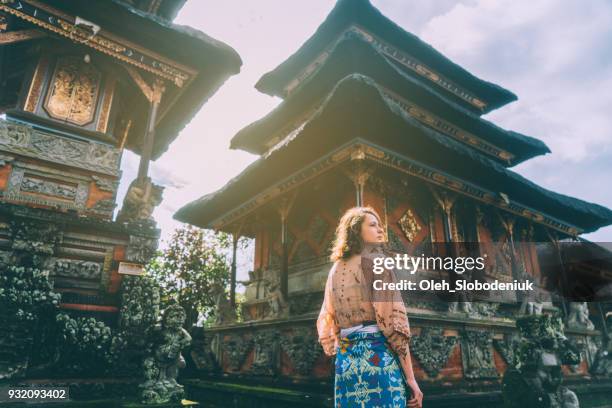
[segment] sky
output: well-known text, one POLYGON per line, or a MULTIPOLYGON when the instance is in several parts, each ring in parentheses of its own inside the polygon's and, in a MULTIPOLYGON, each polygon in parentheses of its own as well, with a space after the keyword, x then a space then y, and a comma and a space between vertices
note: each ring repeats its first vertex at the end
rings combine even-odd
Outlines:
MULTIPOLYGON (((501 127, 542 139, 553 153, 531 159, 511 169, 545 188, 612 208, 612 49, 609 44, 612 37, 612 3, 608 0, 463 0, 372 0, 373 5, 389 18, 480 78, 496 83, 514 92, 519 100, 483 116, 501 127)), ((192 26, 233 47, 244 61, 241 72, 227 81, 185 128, 163 156, 151 164, 150 174, 154 182, 165 186, 163 203, 153 213, 162 233, 160 248, 164 248, 174 229, 181 225, 171 217, 183 205, 221 187, 257 157, 242 151, 229 149, 230 140, 240 129, 263 116, 282 101, 259 92, 253 87, 258 79, 293 54, 316 29, 334 6, 335 0, 189 0, 176 18, 175 23, 192 26)), ((136 176, 139 157, 125 150, 121 165, 123 173, 118 194, 120 204, 131 180, 136 176)), ((612 226, 582 236, 593 241, 612 241, 612 226)), ((244 268, 240 268, 238 280, 246 278, 244 268)))

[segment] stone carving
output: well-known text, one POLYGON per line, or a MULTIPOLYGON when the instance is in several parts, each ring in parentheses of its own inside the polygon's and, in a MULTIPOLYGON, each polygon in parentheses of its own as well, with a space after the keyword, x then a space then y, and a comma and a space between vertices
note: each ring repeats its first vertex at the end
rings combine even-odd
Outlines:
POLYGON ((280 270, 276 269, 269 269, 264 272, 264 284, 267 302, 269 307, 266 316, 263 318, 270 319, 286 317, 289 311, 288 303, 281 290, 280 270))
POLYGON ((24 191, 58 197, 64 199, 74 200, 76 196, 77 190, 76 186, 49 181, 28 176, 24 176, 21 181, 20 191, 24 191))
POLYGON ((53 275, 76 278, 89 279, 100 279, 103 265, 99 263, 88 261, 68 259, 55 259, 52 266, 53 275))
POLYGON ((295 328, 290 334, 281 337, 280 341, 281 349, 288 355, 295 370, 299 374, 306 377, 310 374, 314 364, 321 354, 322 350, 315 335, 313 330, 305 327, 295 328))
POLYGON ((100 144, 90 144, 88 154, 89 159, 91 162, 93 164, 103 168, 108 168, 112 165, 120 160, 120 153, 118 149, 110 147, 100 144))
POLYGON ((110 213, 112 216, 112 213, 117 204, 115 203, 114 199, 101 199, 95 203, 93 207, 89 209, 97 212, 110 213))
POLYGON ((215 325, 221 325, 233 323, 236 321, 236 310, 231 304, 227 297, 225 289, 222 285, 216 283, 212 289, 213 297, 215 301, 215 325))
POLYGON ((2 120, 0 123, 0 142, 4 145, 11 145, 26 146, 28 143, 32 135, 32 128, 28 126, 7 121, 2 120))
POLYGON ((145 359, 143 364, 145 377, 145 382, 138 386, 142 389, 141 396, 142 402, 148 404, 158 404, 173 401, 180 401, 184 396, 184 388, 176 380, 180 368, 185 368, 185 361, 180 351, 191 344, 191 337, 186 330, 182 327, 185 322, 186 316, 184 309, 178 305, 171 305, 164 311, 161 325, 156 326, 153 330, 150 348, 150 356, 145 359))
POLYGON ((23 251, 35 255, 49 256, 54 254, 55 250, 62 241, 63 233, 56 224, 50 224, 32 220, 19 219, 17 220, 11 220, 10 225, 12 244, 12 249, 18 251, 23 251))
POLYGON ((569 328, 578 329, 594 330, 594 325, 589 318, 589 311, 587 302, 569 302, 569 314, 566 323, 569 328))
POLYGON ((467 329, 462 332, 462 341, 461 346, 464 377, 470 379, 499 377, 494 364, 492 346, 492 333, 482 330, 473 330, 467 329))
POLYGON ((122 206, 117 217, 117 222, 143 222, 152 225, 156 225, 152 216, 154 209, 162 202, 162 195, 164 187, 153 184, 149 176, 143 179, 134 179, 129 186, 122 206))
POLYGON ((518 344, 518 340, 515 334, 505 335, 503 339, 493 339, 493 344, 495 348, 510 367, 514 367, 517 363, 516 348, 518 344))
POLYGON ((278 362, 278 339, 280 335, 278 331, 273 329, 259 331, 253 336, 254 356, 253 362, 251 368, 251 373, 257 375, 273 375, 276 373, 278 362))
POLYGON ((126 252, 126 261, 144 264, 148 263, 155 254, 158 242, 156 236, 155 238, 142 236, 130 235, 129 242, 126 252))
POLYGON ((576 394, 567 388, 562 386, 563 374, 561 368, 562 364, 578 364, 580 360, 580 353, 571 344, 563 333, 563 325, 560 318, 546 314, 525 316, 516 319, 520 334, 516 357, 516 365, 508 369, 503 377, 502 392, 505 407, 514 408, 534 407, 553 408, 579 408, 579 403, 576 394))
POLYGON ((117 189, 119 182, 116 180, 100 177, 96 175, 91 175, 92 179, 100 190, 114 193, 117 189))
POLYGON ((118 148, 93 141, 81 141, 69 139, 58 135, 46 133, 38 129, 6 120, 0 120, 0 142, 3 146, 3 150, 29 157, 39 158, 56 163, 95 171, 114 176, 119 176, 120 152, 118 148))
POLYGON ((612 333, 609 333, 604 344, 598 349, 595 355, 593 363, 591 369, 591 373, 609 378, 612 378, 612 333))
POLYGON ((232 336, 228 340, 223 341, 225 356, 227 356, 228 368, 232 371, 239 371, 246 357, 252 346, 252 339, 247 339, 237 334, 232 336))
POLYGON ((450 356, 451 352, 457 343, 457 336, 444 336, 442 328, 436 328, 424 327, 419 336, 412 337, 410 349, 430 378, 436 378, 441 369, 445 367, 450 356))

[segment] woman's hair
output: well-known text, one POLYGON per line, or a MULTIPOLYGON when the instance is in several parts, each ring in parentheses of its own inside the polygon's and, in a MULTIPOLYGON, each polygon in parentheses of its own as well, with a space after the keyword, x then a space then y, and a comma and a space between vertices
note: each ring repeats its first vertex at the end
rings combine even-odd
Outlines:
POLYGON ((377 219, 380 225, 380 218, 377 212, 372 207, 354 207, 347 210, 342 216, 336 229, 334 242, 332 248, 330 259, 334 262, 341 259, 348 259, 349 257, 362 251, 364 244, 361 234, 362 224, 367 214, 373 215, 377 219))

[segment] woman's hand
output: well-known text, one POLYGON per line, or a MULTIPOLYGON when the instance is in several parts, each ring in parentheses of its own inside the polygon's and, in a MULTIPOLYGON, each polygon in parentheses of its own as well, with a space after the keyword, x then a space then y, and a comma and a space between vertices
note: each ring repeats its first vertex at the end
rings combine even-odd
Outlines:
POLYGON ((408 387, 410 388, 412 398, 408 402, 408 407, 413 408, 422 408, 423 393, 421 391, 416 381, 414 379, 407 382, 408 387))

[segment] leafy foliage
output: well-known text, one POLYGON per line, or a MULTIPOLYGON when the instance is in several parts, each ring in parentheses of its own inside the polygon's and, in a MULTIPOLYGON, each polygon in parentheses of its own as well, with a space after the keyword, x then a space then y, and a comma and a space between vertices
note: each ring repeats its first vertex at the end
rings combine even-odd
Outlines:
POLYGON ((187 316, 185 326, 190 327, 196 322, 198 314, 211 315, 214 311, 213 289, 215 285, 228 286, 230 271, 228 255, 231 247, 231 236, 224 233, 219 233, 190 226, 187 226, 176 230, 169 243, 168 247, 148 267, 149 274, 160 284, 162 291, 162 304, 165 306, 172 303, 177 303, 185 309, 187 316))

